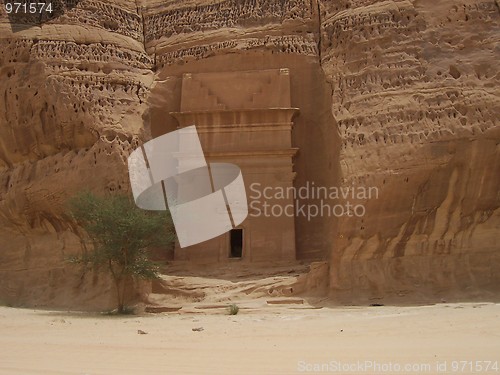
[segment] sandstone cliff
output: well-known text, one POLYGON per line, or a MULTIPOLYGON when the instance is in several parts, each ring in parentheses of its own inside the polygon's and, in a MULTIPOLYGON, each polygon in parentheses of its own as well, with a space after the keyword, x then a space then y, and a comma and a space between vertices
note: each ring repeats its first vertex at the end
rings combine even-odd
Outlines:
POLYGON ((142 134, 142 115, 145 109, 145 100, 153 78, 151 59, 145 52, 142 40, 142 22, 135 5, 125 1, 115 3, 87 1, 72 9, 68 7, 63 15, 38 27, 11 29, 3 5, 0 14, 0 89, 2 96, 0 103, 0 301, 18 305, 41 305, 95 308, 113 304, 113 296, 106 292, 109 284, 94 275, 83 275, 81 271, 68 267, 64 259, 80 248, 80 240, 65 214, 65 200, 76 192, 86 188, 99 191, 129 189, 126 160, 127 152, 135 147, 142 134))
POLYGON ((175 128, 175 120, 168 114, 179 109, 181 73, 191 72, 234 71, 290 67, 293 106, 302 110, 295 123, 294 142, 300 150, 296 160, 297 187, 311 181, 326 186, 376 185, 380 197, 366 202, 366 217, 297 219, 298 258, 330 260, 330 295, 340 302, 391 297, 397 301, 453 296, 466 298, 498 296, 500 253, 500 195, 499 102, 500 12, 497 0, 426 0, 380 1, 373 0, 155 1, 80 1, 66 8, 64 14, 37 27, 12 26, 3 8, 0 14, 0 300, 14 304, 82 307, 103 306, 112 301, 104 281, 67 267, 63 257, 80 249, 79 233, 65 216, 64 203, 67 197, 84 187, 98 191, 129 190, 125 156, 142 141, 175 128))
POLYGON ((322 22, 322 58, 323 68, 333 89, 332 109, 342 140, 340 162, 344 184, 357 183, 380 187, 380 198, 367 203, 367 217, 357 220, 341 220, 332 251, 331 288, 349 299, 362 295, 382 298, 391 295, 397 300, 416 291, 435 297, 460 295, 470 297, 498 290, 500 256, 499 197, 500 175, 499 152, 499 123, 500 107, 498 85, 500 71, 497 62, 500 56, 500 12, 496 1, 417 1, 341 1, 324 4, 322 22))

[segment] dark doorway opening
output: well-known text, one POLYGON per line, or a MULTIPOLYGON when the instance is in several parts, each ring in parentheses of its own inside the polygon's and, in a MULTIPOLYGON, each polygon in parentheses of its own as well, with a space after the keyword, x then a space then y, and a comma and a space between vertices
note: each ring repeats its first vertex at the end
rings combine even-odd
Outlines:
POLYGON ((243 229, 234 229, 230 231, 230 258, 241 258, 242 256, 243 244, 243 229))

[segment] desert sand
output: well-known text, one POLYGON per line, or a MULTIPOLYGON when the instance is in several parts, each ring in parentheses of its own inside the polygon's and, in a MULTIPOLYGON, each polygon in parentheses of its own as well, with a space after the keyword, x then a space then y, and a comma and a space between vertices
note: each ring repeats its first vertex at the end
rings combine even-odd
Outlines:
MULTIPOLYGON (((500 361, 500 304, 486 303, 441 304, 431 306, 397 307, 391 306, 367 307, 312 308, 307 305, 256 305, 251 308, 242 308, 238 315, 231 316, 223 309, 214 309, 210 312, 150 314, 119 316, 85 313, 23 309, 0 307, 0 374, 80 374, 275 374, 320 373, 366 374, 383 373, 454 373, 455 361, 474 361, 455 373, 474 374, 468 366, 486 366, 488 361, 500 361), (372 363, 380 368, 359 368, 358 361, 364 364, 372 363), (330 366, 353 366, 351 370, 338 370, 330 366), (404 371, 407 365, 416 366, 414 371, 404 371), (399 365, 404 370, 396 371, 399 365)), ((477 373, 496 373, 496 371, 482 371, 477 373)))

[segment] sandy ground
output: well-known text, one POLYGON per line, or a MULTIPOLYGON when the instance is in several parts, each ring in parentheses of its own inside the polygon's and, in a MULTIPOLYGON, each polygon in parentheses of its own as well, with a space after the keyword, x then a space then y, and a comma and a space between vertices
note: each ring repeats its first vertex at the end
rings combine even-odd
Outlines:
POLYGON ((118 317, 104 315, 19 309, 0 307, 0 374, 220 374, 270 374, 329 373, 353 374, 398 373, 497 373, 495 363, 500 364, 500 304, 475 304, 448 304, 420 307, 363 307, 310 309, 287 306, 271 306, 265 309, 242 309, 237 316, 228 316, 222 310, 193 314, 168 313, 118 317), (203 326, 202 332, 191 330, 203 326), (148 334, 138 334, 139 329, 148 334), (453 361, 468 361, 466 364, 453 361))

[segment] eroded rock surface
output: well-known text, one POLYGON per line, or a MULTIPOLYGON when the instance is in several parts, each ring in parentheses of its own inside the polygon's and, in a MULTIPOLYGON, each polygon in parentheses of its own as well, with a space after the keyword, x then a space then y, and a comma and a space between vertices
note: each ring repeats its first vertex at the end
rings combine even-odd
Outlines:
POLYGON ((81 248, 79 234, 65 215, 65 199, 84 188, 102 192, 129 189, 125 157, 142 141, 174 129, 177 123, 169 113, 179 110, 182 73, 290 68, 293 104, 302 112, 295 122, 294 141, 300 151, 295 162, 297 188, 310 180, 321 186, 371 186, 379 188, 378 198, 365 202, 367 214, 362 218, 297 218, 297 257, 304 259, 330 259, 330 295, 341 302, 391 297, 405 301, 423 298, 493 296, 498 292, 500 256, 500 197, 499 102, 500 12, 497 0, 432 1, 428 0, 384 1, 369 0, 163 1, 80 1, 59 17, 31 29, 12 27, 3 8, 0 14, 0 301, 14 304, 93 308, 113 304, 107 282, 69 267, 63 259, 81 248))
POLYGON ((499 66, 492 62, 500 58, 500 12, 496 1, 417 1, 343 1, 323 3, 322 31, 323 67, 333 88, 333 111, 342 140, 340 163, 344 185, 360 184, 379 187, 379 198, 367 202, 367 214, 364 218, 340 220, 332 255, 331 287, 335 295, 350 299, 361 296, 402 298, 416 291, 428 296, 455 295, 469 297, 498 290, 500 253, 499 189, 500 183, 499 136, 499 66))
POLYGON ((0 300, 8 304, 88 308, 113 306, 113 294, 109 293, 110 285, 102 279, 68 266, 65 260, 81 247, 78 233, 66 216, 65 203, 68 197, 84 189, 103 191, 127 190, 129 185, 126 164, 127 152, 136 147, 143 133, 142 120, 146 97, 153 79, 151 58, 145 53, 142 42, 142 23, 136 7, 127 2, 103 2, 85 1, 41 27, 33 27, 13 33, 4 10, 0 10, 0 93, 0 186, 0 300))

